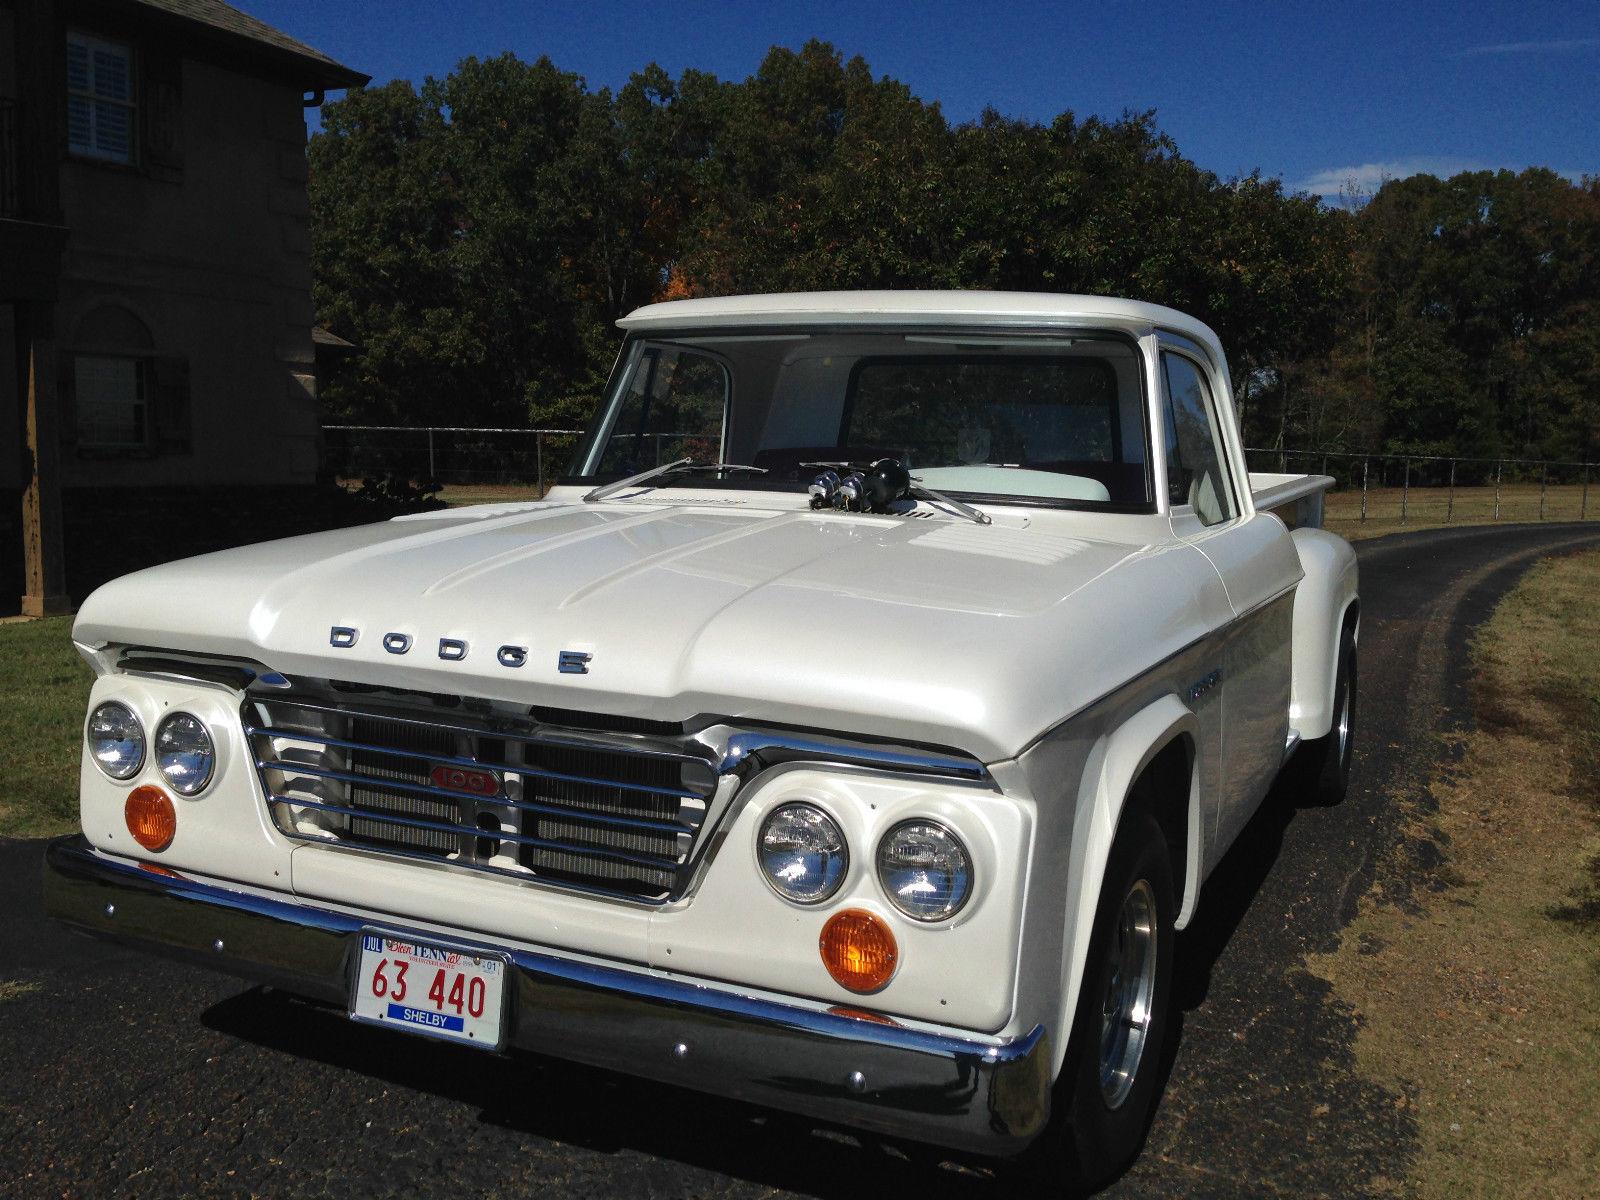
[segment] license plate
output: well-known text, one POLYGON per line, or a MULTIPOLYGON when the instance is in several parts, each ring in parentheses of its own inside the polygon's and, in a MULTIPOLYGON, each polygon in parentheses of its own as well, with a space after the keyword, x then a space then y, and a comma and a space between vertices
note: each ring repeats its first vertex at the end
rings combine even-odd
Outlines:
POLYGON ((392 938, 381 934, 363 933, 349 1013, 353 1020, 409 1030, 416 1033, 489 1049, 499 1049, 503 1043, 506 960, 495 956, 477 956, 461 950, 392 938))

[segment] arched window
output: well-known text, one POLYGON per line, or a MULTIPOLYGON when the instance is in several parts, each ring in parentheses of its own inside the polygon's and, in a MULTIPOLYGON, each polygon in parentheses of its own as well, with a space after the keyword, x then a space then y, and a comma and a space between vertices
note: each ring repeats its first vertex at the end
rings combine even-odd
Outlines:
POLYGON ((188 376, 186 360, 158 355, 154 336, 139 317, 121 305, 103 304, 86 313, 77 323, 63 367, 61 389, 74 408, 71 426, 80 452, 139 455, 187 451, 189 443, 188 376))
POLYGON ((116 352, 153 353, 155 342, 147 326, 130 310, 115 304, 102 304, 85 314, 78 322, 74 333, 73 344, 77 349, 116 352))

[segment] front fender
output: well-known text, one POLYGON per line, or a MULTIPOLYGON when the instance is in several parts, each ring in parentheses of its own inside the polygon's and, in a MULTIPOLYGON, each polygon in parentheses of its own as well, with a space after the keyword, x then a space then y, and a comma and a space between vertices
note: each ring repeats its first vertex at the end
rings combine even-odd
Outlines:
POLYGON ((1060 1006, 1056 1015, 1054 1044, 1064 1057, 1084 972, 1095 915, 1109 857, 1131 789, 1147 766, 1176 738, 1186 738, 1191 748, 1190 758, 1185 885, 1177 924, 1181 929, 1193 911, 1201 882, 1203 821, 1193 751, 1200 738, 1197 716, 1174 694, 1159 697, 1100 738, 1087 758, 1077 801, 1078 820, 1076 824, 1061 955, 1060 1006))

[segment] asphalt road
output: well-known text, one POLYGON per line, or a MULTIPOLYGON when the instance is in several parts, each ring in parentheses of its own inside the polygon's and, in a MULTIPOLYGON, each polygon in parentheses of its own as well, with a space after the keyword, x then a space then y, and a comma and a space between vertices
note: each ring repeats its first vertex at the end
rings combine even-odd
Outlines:
MULTIPOLYGON (((0 977, 38 985, 30 994, 0 1004, 0 1197, 123 1195, 697 1197, 1038 1195, 1035 1176, 924 1153, 696 1094, 528 1057, 501 1059, 366 1028, 239 982, 61 933, 42 918, 39 901, 40 842, 0 842, 0 977)), ((1539 555, 1600 543, 1593 525, 1449 530, 1385 538, 1359 545, 1363 576, 1360 737, 1352 796, 1337 809, 1297 808, 1289 796, 1272 797, 1208 885, 1196 925, 1181 937, 1177 997, 1184 1014, 1165 1096, 1144 1155, 1105 1195, 1125 1197, 1367 1196, 1402 1169, 1416 1139, 1405 1101, 1351 1074, 1352 1018, 1303 967, 1305 954, 1331 948, 1381 859, 1402 840, 1397 800, 1418 791, 1444 751, 1436 733, 1463 724, 1466 635, 1539 555)), ((1420 863, 1440 852, 1422 843, 1403 848, 1420 863)))

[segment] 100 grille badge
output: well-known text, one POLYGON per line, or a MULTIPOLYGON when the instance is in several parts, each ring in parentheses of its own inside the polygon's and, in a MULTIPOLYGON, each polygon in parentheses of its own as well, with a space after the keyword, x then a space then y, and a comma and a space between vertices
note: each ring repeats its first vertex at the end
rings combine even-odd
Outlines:
MULTIPOLYGON (((587 674, 594 655, 588 651, 564 650, 558 653, 557 670, 563 674, 587 674)), ((468 658, 469 642, 456 638, 441 638, 438 642, 437 656, 443 661, 459 662, 468 658)), ((514 669, 523 667, 529 659, 528 647, 508 644, 498 647, 495 658, 503 666, 514 669)), ((360 639, 360 629, 348 626, 335 626, 330 629, 329 643, 333 648, 346 649, 354 647, 360 639)), ((391 654, 402 655, 409 653, 415 643, 412 635, 396 631, 385 633, 382 639, 383 648, 391 654)))

